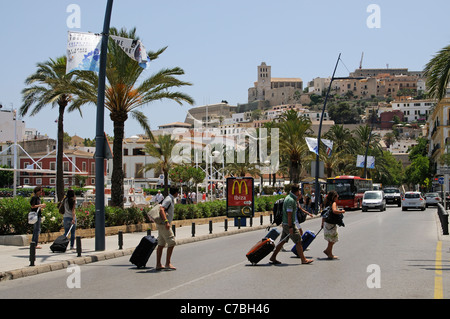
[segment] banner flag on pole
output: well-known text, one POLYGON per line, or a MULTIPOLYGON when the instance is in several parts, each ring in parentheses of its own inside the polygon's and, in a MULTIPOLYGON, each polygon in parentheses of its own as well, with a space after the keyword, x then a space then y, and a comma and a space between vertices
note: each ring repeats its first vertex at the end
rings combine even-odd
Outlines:
POLYGON ((67 74, 76 70, 85 71, 90 71, 99 72, 99 64, 102 38, 100 34, 76 32, 68 31, 67 58, 66 74, 67 74))
MULTIPOLYGON (((375 157, 371 156, 367 156, 367 163, 366 168, 370 169, 374 169, 375 167, 375 157)), ((363 168, 364 168, 365 156, 363 155, 357 155, 357 160, 356 167, 363 168)))
POLYGON ((140 67, 144 69, 148 67, 150 62, 150 58, 148 57, 147 52, 144 46, 140 40, 136 40, 110 35, 110 36, 115 42, 130 58, 138 62, 140 67))
POLYGON ((326 152, 327 156, 330 157, 332 153, 333 145, 333 141, 325 139, 320 140, 324 143, 327 149, 326 152))
POLYGON ((313 138, 307 137, 305 139, 308 147, 310 151, 318 155, 318 151, 317 138, 313 138))

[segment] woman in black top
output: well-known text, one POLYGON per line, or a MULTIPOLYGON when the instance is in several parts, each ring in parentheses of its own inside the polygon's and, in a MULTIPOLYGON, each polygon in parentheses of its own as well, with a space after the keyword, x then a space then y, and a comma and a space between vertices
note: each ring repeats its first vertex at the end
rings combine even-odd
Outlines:
POLYGON ((38 245, 39 233, 40 235, 41 229, 41 223, 42 209, 46 207, 46 205, 41 203, 40 197, 43 193, 42 187, 38 186, 34 188, 34 196, 31 198, 30 203, 32 211, 38 211, 39 208, 38 216, 38 220, 34 225, 32 240, 36 245, 37 250, 38 249, 42 248, 42 247, 38 245))

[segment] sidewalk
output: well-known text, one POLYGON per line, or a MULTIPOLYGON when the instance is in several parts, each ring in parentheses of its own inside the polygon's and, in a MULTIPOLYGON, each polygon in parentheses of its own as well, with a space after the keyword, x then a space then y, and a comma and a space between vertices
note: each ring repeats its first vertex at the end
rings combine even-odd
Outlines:
MULTIPOLYGON (((66 268, 71 264, 75 264, 80 265, 108 259, 131 255, 142 238, 148 234, 145 232, 137 233, 123 233, 123 248, 119 250, 118 235, 105 237, 105 251, 95 251, 95 238, 83 238, 81 241, 82 250, 81 257, 78 257, 76 250, 69 250, 65 253, 52 253, 50 249, 51 243, 45 244, 40 244, 43 249, 36 249, 36 258, 34 264, 36 266, 30 266, 30 259, 29 261, 30 250, 30 246, 6 246, 0 245, 0 281, 10 280, 66 268)), ((210 235, 209 224, 197 225, 195 229, 195 237, 192 236, 192 228, 188 226, 180 227, 176 228, 176 234, 177 245, 185 244, 203 240, 263 229, 270 225, 270 216, 264 216, 262 226, 259 218, 254 218, 252 227, 249 226, 249 220, 247 220, 247 226, 239 228, 234 225, 234 219, 229 219, 228 224, 228 229, 226 232, 223 222, 214 223, 212 232, 210 235)), ((159 232, 152 230, 151 235, 157 237, 159 232)))

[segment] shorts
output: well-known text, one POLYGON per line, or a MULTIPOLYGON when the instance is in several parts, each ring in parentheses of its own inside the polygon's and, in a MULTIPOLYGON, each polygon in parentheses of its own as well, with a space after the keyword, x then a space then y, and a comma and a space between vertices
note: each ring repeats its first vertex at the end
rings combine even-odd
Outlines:
POLYGON ((289 227, 288 225, 284 225, 283 223, 282 228, 283 230, 281 239, 282 238, 283 239, 287 236, 289 235, 289 237, 295 244, 303 242, 302 241, 301 236, 299 230, 298 231, 297 227, 293 227, 293 234, 290 234, 289 227))
POLYGON ((173 232, 171 228, 167 229, 165 224, 156 224, 158 232, 158 236, 157 241, 158 239, 158 246, 166 247, 166 243, 168 247, 174 247, 176 244, 175 237, 173 232))
POLYGON ((323 226, 324 232, 324 239, 328 241, 328 242, 332 242, 334 243, 338 242, 338 233, 337 228, 339 227, 335 224, 331 224, 324 222, 324 228, 323 226))

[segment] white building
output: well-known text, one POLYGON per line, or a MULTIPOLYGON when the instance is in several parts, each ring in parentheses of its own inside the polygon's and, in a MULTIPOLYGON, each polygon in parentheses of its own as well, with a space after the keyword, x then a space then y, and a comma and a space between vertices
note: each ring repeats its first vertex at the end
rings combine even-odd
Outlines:
POLYGON ((404 113, 404 122, 412 122, 422 120, 426 120, 431 113, 433 108, 437 103, 433 100, 407 100, 403 101, 395 101, 391 102, 393 111, 398 110, 404 113))
POLYGON ((15 123, 16 125, 17 141, 23 140, 25 133, 25 122, 19 119, 18 119, 16 124, 15 122, 15 112, 12 110, 0 110, 0 142, 14 142, 15 123))
POLYGON ((402 139, 397 141, 396 141, 389 147, 388 151, 392 153, 403 153, 401 154, 407 153, 410 148, 418 144, 416 139, 402 139))

